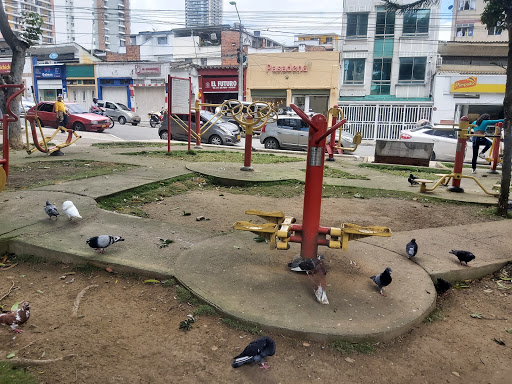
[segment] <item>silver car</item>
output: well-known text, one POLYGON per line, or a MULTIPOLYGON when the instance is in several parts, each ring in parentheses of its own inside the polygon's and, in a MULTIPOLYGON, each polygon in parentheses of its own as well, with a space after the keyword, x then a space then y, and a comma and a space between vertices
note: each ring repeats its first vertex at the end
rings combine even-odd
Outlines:
MULTIPOLYGON (((261 129, 260 139, 260 143, 264 144, 265 148, 270 149, 287 149, 300 149, 307 150, 308 145, 309 125, 298 116, 279 115, 276 122, 271 123, 267 123, 265 127, 261 129)), ((353 142, 354 136, 350 133, 342 130, 341 145, 346 148, 354 148, 354 143, 353 142)), ((336 141, 338 138, 338 133, 336 133, 336 141)))
POLYGON ((97 105, 105 109, 105 114, 113 119, 123 125, 127 123, 130 123, 135 126, 139 124, 141 120, 140 116, 136 113, 132 111, 125 105, 121 103, 113 102, 109 101, 99 100, 97 105))

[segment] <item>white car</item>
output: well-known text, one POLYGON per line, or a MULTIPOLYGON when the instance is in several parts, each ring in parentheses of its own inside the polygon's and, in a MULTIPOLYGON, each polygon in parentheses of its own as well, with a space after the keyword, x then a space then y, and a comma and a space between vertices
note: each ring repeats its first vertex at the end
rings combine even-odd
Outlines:
POLYGON ((36 104, 32 101, 24 97, 22 97, 22 104, 23 108, 20 111, 22 115, 25 115, 26 112, 36 104))
MULTIPOLYGON (((434 128, 430 125, 423 125, 407 130, 401 131, 400 138, 401 141, 420 142, 434 143, 434 146, 431 160, 447 161, 452 162, 455 160, 456 149, 457 145, 457 131, 452 128, 434 128)), ((471 161, 472 153, 472 143, 468 139, 466 146, 465 161, 471 161)))

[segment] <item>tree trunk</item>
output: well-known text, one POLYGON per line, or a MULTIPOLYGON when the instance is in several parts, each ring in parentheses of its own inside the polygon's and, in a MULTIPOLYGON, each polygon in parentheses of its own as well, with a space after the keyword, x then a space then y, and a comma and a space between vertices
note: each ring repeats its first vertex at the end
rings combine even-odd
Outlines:
POLYGON ((504 106, 504 143, 501 186, 497 212, 500 215, 507 216, 510 189, 512 161, 512 7, 507 8, 507 16, 506 16, 509 41, 508 42, 508 46, 507 75, 505 95, 503 104, 504 106))

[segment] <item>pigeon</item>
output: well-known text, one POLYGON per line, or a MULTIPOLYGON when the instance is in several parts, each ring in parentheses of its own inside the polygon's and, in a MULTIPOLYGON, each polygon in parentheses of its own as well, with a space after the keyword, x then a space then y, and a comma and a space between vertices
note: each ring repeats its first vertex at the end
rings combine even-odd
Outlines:
POLYGON ((438 294, 441 295, 442 295, 451 289, 452 285, 451 283, 441 278, 438 278, 436 284, 435 282, 435 287, 438 294))
POLYGON ((386 296, 386 295, 383 291, 384 287, 389 285, 392 281, 392 278, 390 273, 392 272, 391 268, 387 267, 381 274, 372 276, 370 277, 377 285, 379 289, 382 296, 386 296))
POLYGON ((68 220, 72 220, 72 218, 82 218, 79 213, 77 209, 74 204, 70 201, 65 201, 62 206, 62 207, 64 211, 68 217, 68 220))
POLYGON ((326 272, 323 255, 318 255, 316 259, 299 257, 292 260, 288 265, 292 271, 301 272, 305 272, 311 279, 315 296, 318 302, 322 304, 329 304, 329 302, 326 293, 326 277, 325 279, 326 272))
POLYGON ((9 325, 12 331, 16 333, 21 333, 24 332, 17 327, 23 324, 29 319, 30 315, 30 306, 29 302, 23 302, 20 309, 19 307, 17 310, 0 314, 0 324, 9 325))
POLYGON ((50 220, 54 217, 58 218, 59 213, 55 205, 51 204, 47 199, 44 209, 45 213, 48 215, 50 220))
POLYGON ((420 184, 415 180, 418 179, 418 177, 413 175, 412 172, 408 178, 408 182, 412 185, 420 184))
POLYGON ((235 357, 231 367, 236 368, 248 363, 257 362, 261 365, 261 367, 267 370, 270 368, 268 364, 263 359, 268 356, 272 356, 275 354, 276 346, 274 340, 269 337, 265 336, 253 341, 244 349, 242 353, 235 357))
POLYGON ((301 256, 293 259, 292 262, 288 263, 288 267, 293 271, 298 272, 304 272, 308 273, 312 272, 315 268, 320 262, 324 258, 323 255, 318 255, 316 259, 309 258, 305 258, 301 256))
POLYGON ((102 235, 93 237, 87 239, 86 242, 90 247, 101 253, 104 253, 105 249, 106 248, 111 245, 119 241, 123 241, 125 240, 121 237, 119 236, 102 235))
POLYGON ((406 246, 406 252, 408 256, 409 260, 410 259, 416 255, 418 250, 418 247, 415 239, 412 239, 406 246))
POLYGON ((469 267, 468 262, 475 259, 475 255, 472 253, 468 251, 460 250, 451 250, 450 253, 453 254, 458 258, 461 265, 464 265, 469 267), (461 264, 464 262, 466 264, 461 264))

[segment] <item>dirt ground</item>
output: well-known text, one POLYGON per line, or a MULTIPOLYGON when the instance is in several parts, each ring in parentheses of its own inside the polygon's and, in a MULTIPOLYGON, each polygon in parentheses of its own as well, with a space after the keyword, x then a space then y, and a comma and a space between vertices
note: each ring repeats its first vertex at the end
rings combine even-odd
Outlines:
MULTIPOLYGON (((85 271, 63 264, 22 262, 7 270, 0 270, 0 299, 14 285, 15 289, 0 301, 6 311, 14 302, 31 301, 31 319, 22 327, 24 334, 9 333, 7 327, 0 327, 0 361, 13 351, 17 358, 40 360, 69 358, 28 368, 43 383, 341 383, 510 383, 512 372, 512 326, 512 305, 510 291, 500 288, 493 276, 469 283, 469 288, 453 289, 439 301, 438 320, 423 324, 391 342, 375 344, 375 353, 338 352, 327 343, 296 339, 270 333, 277 345, 276 355, 267 359, 272 369, 266 371, 256 366, 244 366, 238 369, 231 368, 231 361, 256 335, 233 329, 222 322, 220 316, 198 316, 190 331, 179 330, 179 324, 197 308, 178 301, 175 287, 143 282, 152 276, 128 276, 95 269, 85 271), (71 315, 79 292, 88 287, 78 305, 77 317, 71 315), (503 341, 505 345, 498 344, 494 339, 503 341), (482 318, 470 316, 481 313, 482 318)), ((405 200, 344 198, 324 200, 321 224, 326 226, 349 222, 365 225, 388 225, 393 232, 489 220, 488 216, 480 214, 481 206, 471 205, 454 206, 405 200)), ((276 199, 205 190, 192 192, 147 205, 145 209, 150 217, 185 227, 194 226, 212 234, 229 231, 234 221, 251 219, 244 214, 245 209, 280 210, 301 220, 302 198, 276 199), (195 221, 196 216, 204 216, 209 220, 195 221), (183 210, 191 212, 191 216, 182 216, 183 210)), ((512 287, 507 281, 500 281, 506 287, 512 287)))

